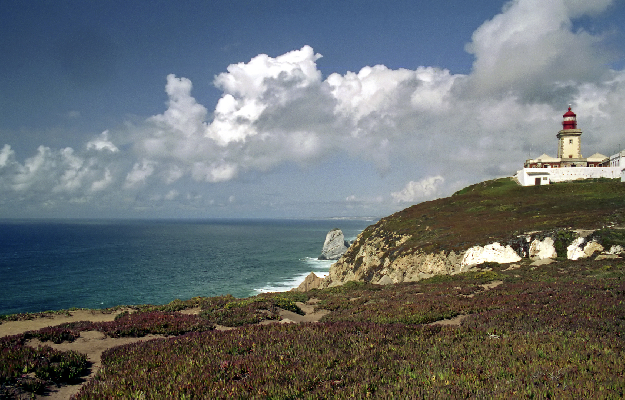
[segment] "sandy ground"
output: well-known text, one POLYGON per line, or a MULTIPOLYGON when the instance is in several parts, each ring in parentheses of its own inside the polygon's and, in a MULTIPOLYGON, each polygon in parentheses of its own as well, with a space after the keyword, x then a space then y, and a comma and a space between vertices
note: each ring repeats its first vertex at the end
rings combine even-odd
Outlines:
POLYGON ((462 321, 468 317, 468 315, 459 315, 455 317, 450 319, 446 319, 438 321, 428 324, 429 325, 443 325, 456 326, 460 326, 462 321))
POLYGON ((302 315, 289 311, 285 310, 280 311, 280 315, 282 319, 279 323, 292 323, 313 322, 317 322, 324 316, 331 312, 327 310, 318 310, 317 312, 313 312, 314 310, 314 305, 297 302, 296 301, 296 305, 306 314, 302 315))
MULTIPOLYGON (((27 345, 35 347, 42 345, 47 345, 58 350, 66 351, 73 350, 86 355, 88 359, 92 364, 90 374, 75 385, 66 385, 59 387, 54 387, 44 396, 37 396, 38 399, 66 400, 79 391, 83 384, 93 377, 101 366, 101 354, 106 350, 115 346, 164 337, 157 335, 151 335, 141 338, 107 338, 103 333, 95 331, 86 331, 81 333, 80 337, 71 343, 66 342, 59 344, 48 342, 42 343, 37 339, 28 341, 27 345)), ((53 315, 49 317, 41 317, 30 320, 5 322, 0 325, 0 337, 18 334, 47 327, 69 322, 86 321, 101 322, 114 320, 115 316, 125 310, 121 310, 111 314, 105 314, 98 311, 84 310, 71 311, 71 316, 63 315, 53 315)), ((330 311, 322 310, 314 312, 314 305, 301 303, 297 304, 306 315, 300 315, 283 309, 280 313, 282 321, 271 321, 268 323, 290 323, 317 322, 330 311)), ((186 314, 198 314, 201 310, 196 308, 180 311, 186 314)), ((228 330, 236 328, 217 326, 217 330, 228 330)))
MULTIPOLYGON (((30 340, 26 344, 35 347, 42 345, 46 345, 62 351, 73 350, 85 354, 92 364, 90 376, 83 377, 83 381, 77 384, 51 388, 47 396, 36 396, 42 399, 61 399, 66 400, 78 392, 83 383, 90 379, 100 367, 100 357, 103 351, 116 346, 152 338, 156 336, 150 336, 142 338, 123 338, 115 339, 106 337, 103 333, 94 331, 81 332, 80 337, 71 343, 56 344, 49 342, 42 343, 38 340, 30 340)), ((20 334, 32 330, 36 330, 69 322, 87 321, 100 322, 113 321, 116 315, 124 310, 120 310, 114 313, 104 313, 94 310, 79 310, 70 312, 71 315, 52 315, 48 317, 41 317, 30 320, 4 322, 0 326, 0 337, 20 334)))
POLYGON ((50 326, 55 326, 64 323, 70 322, 87 321, 100 322, 113 321, 116 315, 124 310, 120 310, 114 313, 105 313, 95 310, 78 310, 70 312, 71 316, 63 315, 55 315, 53 314, 49 317, 44 317, 36 318, 31 320, 3 322, 0 326, 0 337, 14 335, 26 332, 32 330, 38 330, 50 326))

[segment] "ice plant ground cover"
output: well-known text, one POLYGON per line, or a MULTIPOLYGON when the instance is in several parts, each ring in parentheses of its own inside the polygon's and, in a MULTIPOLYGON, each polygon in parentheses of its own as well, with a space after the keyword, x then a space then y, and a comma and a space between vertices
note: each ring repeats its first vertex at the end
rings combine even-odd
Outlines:
MULTIPOLYGON (((45 391, 46 387, 52 384, 61 384, 73 382, 87 374, 88 366, 86 356, 72 351, 64 352, 55 350, 48 346, 43 346, 35 348, 24 345, 28 335, 18 335, 0 338, 0 398, 8 398, 17 397, 21 392, 40 393, 45 391)), ((63 337, 74 341, 74 337, 63 337)), ((47 334, 38 337, 44 338, 47 334)), ((56 341, 61 340, 59 335, 56 341)))
POLYGON ((66 325, 3 339, 1 360, 3 395, 17 390, 38 391, 43 383, 62 383, 60 379, 39 378, 38 387, 21 371, 34 369, 29 352, 50 350, 33 350, 23 344, 28 337, 54 341, 72 340, 83 330, 99 330, 110 336, 162 333, 171 337, 116 347, 103 353, 101 370, 77 393, 77 399, 122 398, 344 398, 356 397, 395 398, 415 397, 442 398, 484 397, 489 398, 621 398, 625 393, 625 344, 625 263, 621 260, 560 261, 535 268, 526 263, 515 269, 492 263, 480 271, 450 276, 441 276, 418 282, 384 286, 359 283, 305 293, 266 294, 244 300, 226 296, 178 301, 162 306, 143 306, 108 323, 82 323, 66 325), (314 300, 315 307, 332 311, 317 324, 255 324, 259 319, 274 320, 279 307, 297 311, 294 301, 314 300), (430 325, 434 322, 460 315, 466 316, 460 326, 430 325), (203 308, 199 315, 187 315, 177 312, 189 308, 203 308), (216 323, 239 327, 229 331, 212 330, 216 323), (483 285, 495 281, 503 282, 492 289, 483 285))

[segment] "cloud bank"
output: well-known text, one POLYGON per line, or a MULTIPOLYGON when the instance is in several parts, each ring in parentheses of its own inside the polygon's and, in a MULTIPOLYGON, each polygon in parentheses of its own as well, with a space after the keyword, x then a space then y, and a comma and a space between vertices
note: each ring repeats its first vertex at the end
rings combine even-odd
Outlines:
MULTIPOLYGON (((470 182, 512 174, 522 166, 530 151, 555 153, 555 134, 569 102, 580 117, 581 130, 597 133, 585 141, 586 153, 615 151, 625 122, 621 106, 625 98, 625 71, 610 69, 610 52, 602 46, 610 32, 595 33, 573 28, 575 19, 605 12, 613 1, 553 0, 515 0, 507 3, 502 12, 478 27, 465 49, 476 57, 470 74, 462 75, 431 66, 393 70, 383 65, 365 66, 359 72, 334 73, 324 78, 316 65, 321 57, 309 45, 276 57, 261 54, 244 63, 232 64, 214 79, 214 84, 223 94, 211 112, 194 98, 192 81, 172 74, 166 77, 167 109, 121 131, 104 131, 79 149, 38 147, 35 154, 19 162, 9 143, 0 149, 0 186, 3 204, 28 202, 42 208, 64 203, 118 204, 122 208, 169 201, 191 204, 203 195, 182 188, 181 182, 193 182, 208 188, 256 173, 264 174, 284 165, 296 164, 303 168, 340 155, 374 164, 380 176, 404 176, 403 182, 382 194, 389 202, 404 203, 417 202, 444 195, 470 182)), ((356 196, 375 198, 377 194, 356 196)))

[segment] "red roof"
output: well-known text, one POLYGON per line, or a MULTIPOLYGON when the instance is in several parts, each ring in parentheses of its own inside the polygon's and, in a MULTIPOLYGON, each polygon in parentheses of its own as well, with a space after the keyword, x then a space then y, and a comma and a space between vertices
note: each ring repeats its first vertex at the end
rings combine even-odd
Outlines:
POLYGON ((575 113, 571 111, 571 107, 569 107, 567 112, 564 114, 563 115, 564 118, 569 117, 576 117, 576 114, 575 113))

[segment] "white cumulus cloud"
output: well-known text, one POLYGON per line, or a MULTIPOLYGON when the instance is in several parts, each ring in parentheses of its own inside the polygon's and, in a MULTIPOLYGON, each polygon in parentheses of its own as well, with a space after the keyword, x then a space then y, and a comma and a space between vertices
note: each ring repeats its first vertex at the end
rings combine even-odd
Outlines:
POLYGON ((391 193, 391 195, 396 202, 409 203, 419 202, 433 198, 437 193, 445 180, 442 176, 435 176, 429 177, 416 182, 412 181, 408 182, 404 188, 400 191, 391 193))
MULTIPOLYGON (((104 199, 125 204, 133 199, 163 199, 195 205, 208 204, 210 188, 238 179, 244 180, 286 166, 297 165, 305 168, 333 157, 375 165, 380 177, 392 176, 396 183, 415 178, 399 191, 363 185, 340 195, 344 202, 373 204, 418 202, 449 193, 457 182, 470 182, 514 174, 531 152, 556 154, 555 136, 568 103, 572 104, 584 133, 582 152, 609 152, 620 145, 625 118, 625 71, 609 68, 610 52, 603 47, 611 32, 591 31, 575 28, 575 19, 605 12, 614 1, 550 0, 514 0, 474 32, 466 48, 475 58, 471 73, 465 75, 430 66, 394 69, 384 65, 364 66, 358 71, 323 76, 316 64, 320 57, 309 45, 274 57, 264 54, 231 65, 214 79, 214 84, 222 93, 213 111, 196 101, 191 80, 171 74, 166 77, 167 104, 163 112, 121 129, 105 131, 82 146, 57 150, 41 145, 34 154, 20 162, 9 143, 0 149, 0 186, 5 200, 29 199, 46 205, 66 200, 78 203, 104 199), (198 191, 192 195, 179 188, 186 183, 196 185, 198 191)), ((335 175, 348 174, 355 179, 366 179, 357 171, 331 171, 335 175)), ((237 205, 247 200, 237 193, 237 205)))
POLYGON ((613 1, 604 0, 598 1, 544 0, 513 0, 506 4, 502 13, 487 21, 474 32, 472 40, 465 48, 475 56, 472 75, 475 90, 490 96, 508 92, 515 93, 527 99, 536 99, 553 98, 559 93, 572 93, 579 82, 596 81, 601 78, 606 71, 606 55, 601 50, 602 34, 595 34, 582 30, 573 30, 573 18, 604 11, 613 1))
POLYGON ((148 160, 143 160, 139 163, 140 162, 135 163, 131 171, 127 174, 125 182, 125 188, 132 188, 137 186, 145 182, 154 172, 155 168, 154 163, 148 160))
POLYGON ((11 146, 7 144, 5 144, 0 152, 0 168, 4 168, 8 166, 12 161, 14 157, 15 153, 11 148, 11 146))
POLYGON ((88 150, 95 149, 93 150, 101 151, 105 150, 114 153, 120 151, 109 139, 108 135, 110 131, 106 130, 96 139, 89 141, 86 146, 88 150))

